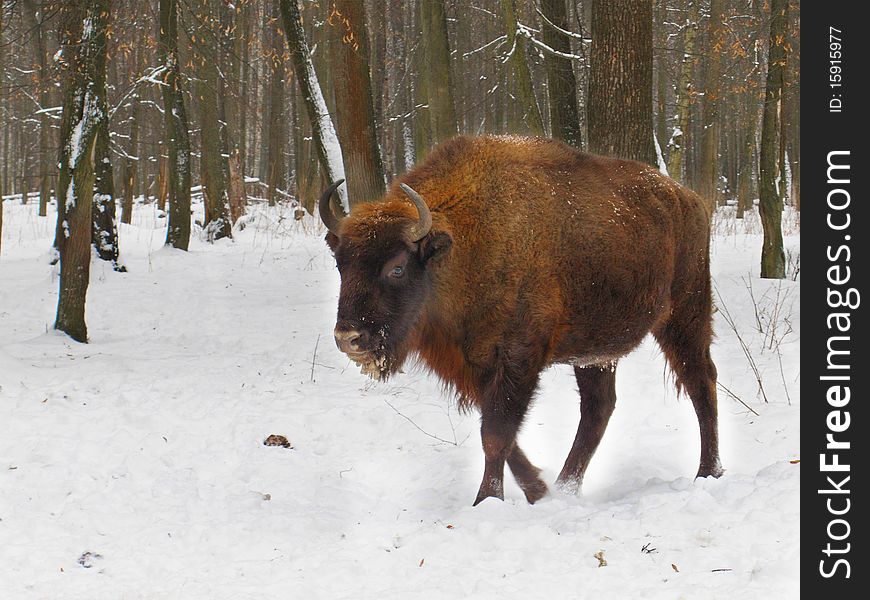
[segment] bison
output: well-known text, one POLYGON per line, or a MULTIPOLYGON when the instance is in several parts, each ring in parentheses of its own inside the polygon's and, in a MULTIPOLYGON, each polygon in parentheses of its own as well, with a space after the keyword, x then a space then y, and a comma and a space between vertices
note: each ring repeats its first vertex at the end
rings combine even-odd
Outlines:
POLYGON ((474 505, 489 497, 502 498, 505 461, 531 504, 549 491, 517 443, 517 435, 544 368, 555 363, 573 365, 581 399, 582 420, 556 484, 570 491, 579 490, 586 469, 602 437, 615 405, 615 370, 618 359, 636 348, 648 332, 654 335, 674 373, 676 385, 690 396, 700 425, 701 449, 698 476, 719 476, 716 391, 717 372, 710 355, 712 305, 709 266, 709 208, 699 196, 645 164, 584 153, 553 140, 512 136, 457 137, 437 147, 424 161, 396 180, 382 200, 355 205, 348 216, 336 217, 330 200, 341 181, 333 183, 320 198, 319 209, 341 278, 335 338, 338 348, 373 378, 385 381, 413 355, 455 392, 461 407, 480 410, 485 469, 474 505))

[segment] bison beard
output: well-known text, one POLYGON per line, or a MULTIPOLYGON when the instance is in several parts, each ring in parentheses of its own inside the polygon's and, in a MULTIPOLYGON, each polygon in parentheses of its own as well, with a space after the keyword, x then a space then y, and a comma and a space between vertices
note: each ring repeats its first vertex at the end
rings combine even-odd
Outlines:
POLYGON ((636 347, 647 333, 653 333, 676 376, 676 382, 692 399, 700 426, 701 452, 698 476, 721 476, 718 452, 715 367, 710 357, 712 303, 709 270, 709 211, 700 197, 645 164, 584 154, 558 142, 537 138, 460 136, 436 148, 425 161, 404 175, 380 201, 356 205, 349 216, 336 218, 330 203, 338 181, 324 192, 319 206, 341 277, 335 342, 368 376, 385 381, 414 353, 452 389, 464 404, 480 409, 485 468, 475 504, 490 496, 502 499, 505 462, 531 504, 546 494, 548 488, 515 440, 544 368, 555 363, 573 364, 583 412, 575 439, 557 482, 564 490, 577 491, 615 406, 615 362, 636 347))

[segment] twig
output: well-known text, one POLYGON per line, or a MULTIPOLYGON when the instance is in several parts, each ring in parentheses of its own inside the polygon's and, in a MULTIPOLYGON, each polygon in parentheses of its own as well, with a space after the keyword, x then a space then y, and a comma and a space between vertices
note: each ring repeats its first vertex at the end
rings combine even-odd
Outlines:
POLYGON ((755 376, 759 390, 763 398, 765 403, 769 403, 766 393, 764 389, 760 371, 748 346, 740 334, 735 322, 728 309, 721 294, 718 289, 718 286, 714 286, 719 300, 720 311, 728 324, 734 332, 746 357, 755 376))
POLYGON ((737 401, 741 404, 751 412, 757 416, 761 416, 756 411, 747 404, 735 394, 725 386, 719 382, 717 382, 717 386, 721 388, 728 395, 732 398, 737 401))
POLYGON ((786 381, 783 364, 781 350, 778 344, 775 349, 777 354, 780 372, 787 400, 789 407, 792 403, 791 402, 790 395, 786 381))
POLYGON ((316 356, 317 350, 319 343, 320 334, 318 334, 317 339, 315 344, 314 353, 312 357, 311 368, 311 372, 310 379, 313 383, 314 379, 314 373, 316 356))
POLYGON ((410 418, 402 413, 394 406, 388 401, 386 399, 382 400, 398 415, 405 419, 410 423, 418 430, 427 436, 441 442, 456 446, 460 445, 455 441, 450 441, 430 433, 426 431, 419 426, 410 418))

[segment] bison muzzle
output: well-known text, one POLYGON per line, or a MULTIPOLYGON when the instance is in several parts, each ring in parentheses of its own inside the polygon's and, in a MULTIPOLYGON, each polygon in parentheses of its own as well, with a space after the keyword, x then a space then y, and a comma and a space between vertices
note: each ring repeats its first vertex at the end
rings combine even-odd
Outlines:
POLYGON ((709 207, 699 196, 645 164, 583 153, 555 141, 533 137, 457 137, 435 149, 426 160, 399 178, 382 200, 356 205, 348 216, 336 217, 330 200, 341 181, 329 186, 319 202, 320 215, 329 230, 326 239, 334 254, 341 279, 335 338, 337 347, 374 379, 387 380, 412 355, 438 376, 457 397, 461 407, 480 409, 485 468, 475 505, 488 497, 503 498, 503 475, 506 462, 531 504, 547 493, 547 486, 515 441, 543 369, 552 364, 573 364, 581 400, 581 418, 576 437, 556 483, 566 490, 579 490, 586 469, 601 439, 615 404, 615 362, 635 348, 649 332, 656 338, 674 372, 676 383, 692 400, 701 429, 700 476, 721 476, 718 449, 715 367, 710 356, 712 303, 709 267, 709 207))

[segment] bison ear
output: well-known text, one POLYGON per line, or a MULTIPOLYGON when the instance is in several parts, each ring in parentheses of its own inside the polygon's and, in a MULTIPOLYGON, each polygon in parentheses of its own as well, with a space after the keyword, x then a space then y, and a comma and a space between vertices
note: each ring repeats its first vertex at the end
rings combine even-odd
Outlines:
POLYGON ((433 258, 445 255, 451 247, 453 242, 452 237, 449 233, 442 231, 437 231, 431 230, 424 238, 419 241, 419 255, 421 260, 424 264, 433 258))
POLYGON ((327 244, 333 253, 334 254, 339 244, 339 239, 336 235, 331 232, 327 232, 325 239, 327 244))

